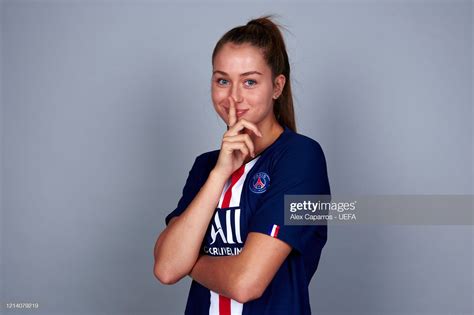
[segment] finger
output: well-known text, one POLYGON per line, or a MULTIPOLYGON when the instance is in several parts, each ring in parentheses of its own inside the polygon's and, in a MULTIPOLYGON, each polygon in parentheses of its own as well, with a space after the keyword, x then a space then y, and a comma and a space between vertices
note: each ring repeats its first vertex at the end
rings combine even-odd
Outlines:
POLYGON ((255 147, 253 143, 253 142, 248 134, 238 134, 240 135, 232 136, 226 136, 222 139, 225 141, 234 142, 244 142, 247 146, 253 158, 255 155, 255 147))
POLYGON ((232 126, 229 129, 226 133, 228 135, 235 135, 239 134, 239 132, 245 128, 252 130, 257 136, 261 137, 263 136, 262 134, 256 125, 242 118, 236 123, 232 126))
POLYGON ((236 115, 236 111, 234 102, 231 96, 228 97, 229 101, 229 111, 228 115, 229 121, 229 127, 231 127, 235 124, 237 120, 236 115))
POLYGON ((247 134, 238 134, 240 135, 232 136, 226 136, 222 139, 225 141, 234 142, 244 142, 247 146, 249 150, 252 157, 255 157, 255 148, 253 143, 249 135, 247 134))
POLYGON ((241 142, 234 142, 224 141, 222 145, 222 149, 231 153, 233 153, 233 151, 239 150, 245 157, 249 155, 249 150, 245 143, 241 142))

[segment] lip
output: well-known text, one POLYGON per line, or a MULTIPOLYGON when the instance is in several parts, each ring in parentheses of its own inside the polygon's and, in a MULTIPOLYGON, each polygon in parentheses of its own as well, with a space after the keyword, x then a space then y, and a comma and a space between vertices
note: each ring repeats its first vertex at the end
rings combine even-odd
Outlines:
POLYGON ((241 117, 241 116, 245 115, 245 113, 249 110, 247 109, 243 110, 238 110, 236 111, 236 115, 237 117, 241 117))
MULTIPOLYGON (((239 117, 243 116, 249 109, 236 109, 236 116, 239 117)), ((227 113, 228 115, 229 113, 229 108, 225 108, 227 113)))

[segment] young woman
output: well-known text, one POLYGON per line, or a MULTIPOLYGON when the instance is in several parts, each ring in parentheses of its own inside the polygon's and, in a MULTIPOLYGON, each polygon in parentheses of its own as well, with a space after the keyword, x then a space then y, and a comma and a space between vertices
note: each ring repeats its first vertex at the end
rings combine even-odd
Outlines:
POLYGON ((173 284, 187 275, 193 278, 184 314, 241 314, 264 315, 311 314, 308 285, 317 268, 322 249, 327 239, 327 225, 284 225, 284 194, 309 194, 330 195, 325 156, 318 142, 306 136, 296 133, 290 78, 290 67, 283 37, 278 27, 268 15, 229 30, 216 44, 212 57, 212 100, 216 111, 228 127, 223 136, 220 149, 202 154, 195 159, 176 209, 165 218, 167 226, 156 241, 154 274, 163 284, 173 284))

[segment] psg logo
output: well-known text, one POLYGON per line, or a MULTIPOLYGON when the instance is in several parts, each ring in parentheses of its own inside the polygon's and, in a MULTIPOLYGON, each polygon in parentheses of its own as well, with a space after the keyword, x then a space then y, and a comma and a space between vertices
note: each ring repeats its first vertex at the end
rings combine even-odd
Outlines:
POLYGON ((249 187, 252 192, 255 193, 261 193, 265 192, 267 188, 268 188, 270 183, 270 179, 269 175, 264 172, 257 172, 252 178, 249 183, 249 187))

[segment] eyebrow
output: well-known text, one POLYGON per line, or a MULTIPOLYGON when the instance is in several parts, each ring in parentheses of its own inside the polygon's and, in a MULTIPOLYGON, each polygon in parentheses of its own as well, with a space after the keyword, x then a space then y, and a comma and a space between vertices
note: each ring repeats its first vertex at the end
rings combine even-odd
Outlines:
MULTIPOLYGON (((257 71, 248 71, 250 72, 246 72, 239 75, 242 77, 242 76, 246 76, 254 74, 262 75, 263 74, 257 71)), ((217 74, 218 73, 219 73, 223 75, 227 75, 227 76, 229 75, 225 72, 219 70, 215 70, 214 72, 213 70, 213 75, 217 74)))

